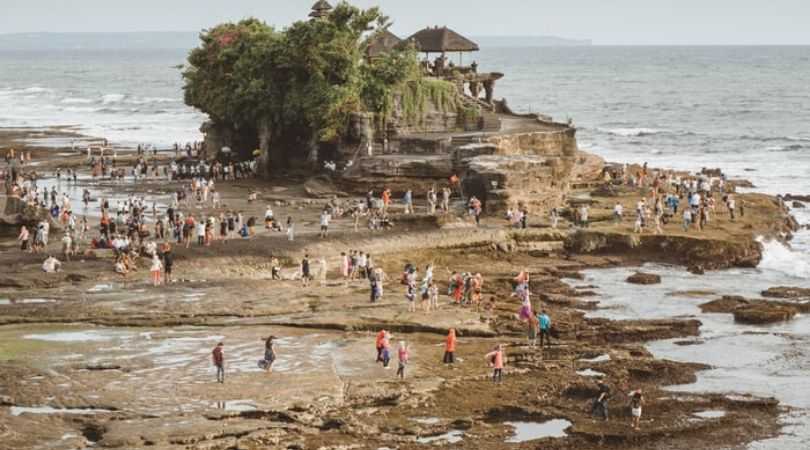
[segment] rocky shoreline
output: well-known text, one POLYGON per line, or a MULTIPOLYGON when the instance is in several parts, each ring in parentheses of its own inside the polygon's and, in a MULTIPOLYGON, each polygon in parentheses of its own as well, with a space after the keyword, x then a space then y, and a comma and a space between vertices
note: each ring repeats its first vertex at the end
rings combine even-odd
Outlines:
MULTIPOLYGON (((779 434, 782 408, 775 399, 720 394, 686 394, 665 390, 669 386, 694 382, 705 365, 655 359, 643 344, 652 340, 699 337, 701 322, 693 319, 651 320, 612 320, 586 317, 586 311, 601 308, 593 288, 577 281, 583 270, 658 262, 705 270, 756 266, 763 254, 759 236, 784 240, 795 227, 787 211, 772 196, 741 194, 748 206, 745 218, 733 223, 721 218, 700 236, 670 223, 661 235, 632 233, 632 224, 607 221, 614 202, 635 203, 636 191, 612 197, 592 197, 590 229, 550 229, 540 217, 526 230, 505 229, 501 218, 486 218, 479 229, 464 220, 440 220, 422 215, 399 221, 392 231, 353 233, 350 219, 337 220, 329 239, 317 239, 317 217, 324 200, 308 194, 303 184, 246 180, 219 184, 225 205, 259 217, 268 202, 278 202, 277 215, 296 214, 300 238, 290 243, 283 234, 259 230, 254 239, 176 250, 177 284, 155 288, 148 285, 145 271, 123 280, 112 272, 112 261, 103 254, 89 254, 66 264, 62 273, 47 276, 40 271, 41 256, 20 253, 12 239, 0 241, 0 301, 0 388, 0 448, 54 448, 183 449, 520 448, 578 449, 603 448, 707 450, 740 446, 779 434), (445 271, 460 270, 485 274, 484 298, 496 298, 492 311, 446 305, 434 313, 408 313, 396 276, 406 263, 429 264, 435 265, 440 291, 447 291, 445 271), (516 319, 517 301, 509 296, 512 278, 523 269, 530 271, 537 304, 553 317, 553 345, 544 349, 527 346, 525 326, 516 319), (369 252, 389 276, 382 303, 369 304, 366 282, 343 282, 337 275, 337 255, 352 248, 369 252), (414 352, 407 379, 401 382, 374 362, 374 335, 381 327, 394 333, 394 341, 407 340, 414 352), (306 253, 328 259, 329 278, 302 290, 291 265, 306 253), (508 361, 503 385, 492 385, 483 355, 498 343, 505 344, 508 361), (268 376, 254 366, 262 351, 261 336, 280 335, 278 369, 268 376), (208 354, 218 339, 225 341, 230 374, 225 385, 214 385, 208 354), (611 418, 607 423, 590 417, 589 402, 598 394, 598 380, 612 387, 611 418), (640 432, 631 429, 627 391, 643 388, 647 402, 640 432), (442 365, 443 337, 451 326, 459 331, 458 365, 442 365), (282 281, 270 281, 269 254, 289 262, 282 281), (564 438, 548 430, 548 421, 562 421, 564 438), (251 189, 261 192, 257 203, 244 200, 251 189), (531 439, 511 443, 525 433, 531 439)), ((785 288, 762 294, 770 300, 723 299, 715 309, 744 317, 752 311, 787 319, 790 311, 803 311, 806 293, 785 288)), ((127 184, 133 192, 168 192, 177 186, 154 182, 127 184)), ((45 160, 36 167, 51 171, 55 162, 45 160)))

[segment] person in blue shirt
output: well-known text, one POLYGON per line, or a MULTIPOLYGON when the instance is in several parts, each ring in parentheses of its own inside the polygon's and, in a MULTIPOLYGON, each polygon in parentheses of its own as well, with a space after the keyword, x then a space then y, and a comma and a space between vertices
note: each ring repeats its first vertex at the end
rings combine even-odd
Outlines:
POLYGON ((551 344, 550 329, 551 325, 551 321, 545 310, 543 310, 537 317, 539 323, 540 339, 540 345, 543 349, 545 341, 549 345, 551 344))

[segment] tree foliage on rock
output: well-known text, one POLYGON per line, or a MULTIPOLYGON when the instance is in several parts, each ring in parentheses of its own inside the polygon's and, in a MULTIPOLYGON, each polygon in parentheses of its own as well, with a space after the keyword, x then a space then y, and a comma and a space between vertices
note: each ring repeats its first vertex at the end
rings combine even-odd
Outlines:
POLYGON ((201 45, 189 53, 187 69, 183 72, 186 103, 206 113, 216 122, 237 129, 255 129, 262 123, 271 130, 274 142, 336 142, 347 133, 350 114, 362 111, 384 114, 389 107, 391 89, 405 80, 419 75, 416 55, 410 51, 396 51, 370 62, 364 60, 365 40, 371 31, 386 29, 388 20, 377 8, 363 10, 342 2, 330 14, 322 19, 296 22, 283 31, 278 31, 255 18, 219 25, 200 34, 201 45))

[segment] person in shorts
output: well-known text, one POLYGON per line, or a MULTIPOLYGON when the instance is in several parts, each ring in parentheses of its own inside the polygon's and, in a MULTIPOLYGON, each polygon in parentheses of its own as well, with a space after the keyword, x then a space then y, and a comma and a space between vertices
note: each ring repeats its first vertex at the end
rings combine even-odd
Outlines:
POLYGON ((632 419, 632 425, 634 430, 640 430, 640 421, 642 413, 642 408, 644 401, 642 390, 639 389, 630 393, 630 403, 632 419))

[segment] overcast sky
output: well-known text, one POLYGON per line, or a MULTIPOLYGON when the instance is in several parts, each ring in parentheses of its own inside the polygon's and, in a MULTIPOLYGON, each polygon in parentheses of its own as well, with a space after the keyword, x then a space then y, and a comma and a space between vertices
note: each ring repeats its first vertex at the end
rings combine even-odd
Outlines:
MULTIPOLYGON (((592 39, 595 44, 810 44, 810 0, 483 0, 353 0, 354 4, 364 7, 378 5, 395 20, 394 32, 403 36, 429 25, 446 25, 468 35, 552 35, 571 38, 592 39)), ((275 25, 283 26, 294 20, 305 18, 314 0, 0 0, 0 33, 55 31, 182 31, 199 30, 223 21, 255 16, 275 25)))

